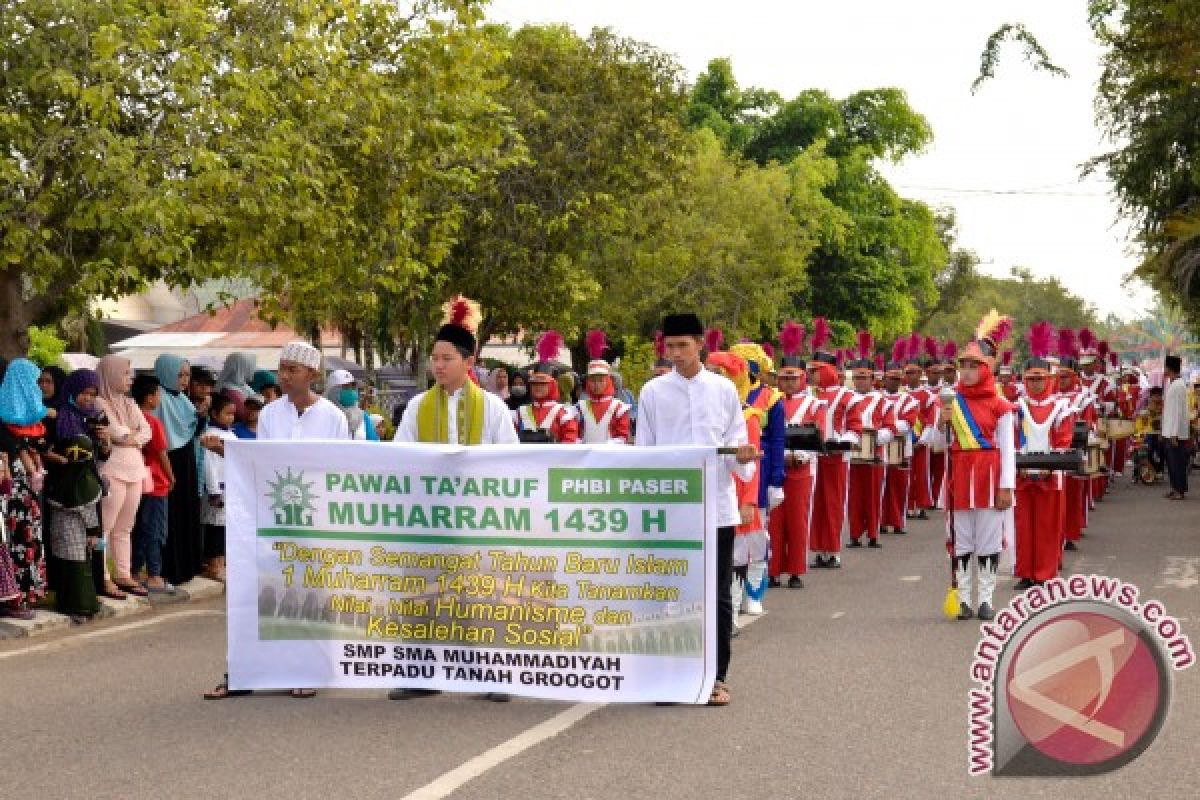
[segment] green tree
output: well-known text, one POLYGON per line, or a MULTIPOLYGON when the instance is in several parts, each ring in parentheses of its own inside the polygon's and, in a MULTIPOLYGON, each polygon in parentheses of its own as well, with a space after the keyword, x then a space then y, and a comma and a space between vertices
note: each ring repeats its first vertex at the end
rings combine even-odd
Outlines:
POLYGON ((1022 354, 1028 352, 1021 339, 1031 323, 1047 320, 1057 326, 1077 328, 1086 326, 1096 328, 1098 322, 1095 310, 1082 298, 1069 292, 1057 277, 1038 278, 1026 267, 1013 267, 1006 278, 979 275, 974 291, 955 309, 937 312, 921 330, 928 335, 950 338, 962 342, 973 336, 977 323, 992 308, 1013 318, 1015 335, 1005 349, 1017 348, 1022 354))
POLYGON ((791 294, 803 288, 807 261, 822 234, 839 224, 842 215, 821 192, 834 175, 835 166, 818 145, 795 157, 789 165, 773 164, 763 167, 726 154, 714 131, 702 130, 694 133, 689 156, 678 183, 644 195, 634 206, 625 232, 593 250, 587 267, 602 288, 596 299, 577 307, 579 321, 602 325, 611 331, 633 331, 649 338, 665 309, 694 308, 711 325, 723 326, 728 338, 744 335, 755 337, 772 335, 789 312, 791 294))

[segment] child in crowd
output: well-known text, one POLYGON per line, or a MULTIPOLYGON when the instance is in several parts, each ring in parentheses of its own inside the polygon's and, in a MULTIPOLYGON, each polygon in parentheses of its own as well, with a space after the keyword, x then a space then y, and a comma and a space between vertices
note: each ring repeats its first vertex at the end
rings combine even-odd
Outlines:
MULTIPOLYGON (((224 583, 225 577, 225 507, 224 456, 210 451, 205 458, 205 485, 207 497, 202 504, 202 519, 205 526, 204 540, 206 565, 204 576, 224 583)), ((235 418, 235 402, 225 394, 215 394, 212 398, 209 414, 209 432, 226 441, 238 438, 232 430, 235 418)))
POLYGON ((259 415, 264 405, 264 400, 260 395, 254 394, 246 398, 243 405, 243 413, 244 419, 234 423, 232 431, 238 439, 245 439, 252 440, 257 439, 257 432, 259 415))
POLYGON ((133 382, 131 393, 151 428, 151 438, 141 449, 150 481, 144 485, 133 534, 132 570, 136 577, 144 566, 147 576, 144 585, 149 593, 175 594, 175 588, 162 577, 163 563, 162 553, 168 537, 168 495, 176 483, 168 454, 168 444, 164 425, 154 412, 159 408, 161 397, 160 381, 153 375, 139 375, 133 382))

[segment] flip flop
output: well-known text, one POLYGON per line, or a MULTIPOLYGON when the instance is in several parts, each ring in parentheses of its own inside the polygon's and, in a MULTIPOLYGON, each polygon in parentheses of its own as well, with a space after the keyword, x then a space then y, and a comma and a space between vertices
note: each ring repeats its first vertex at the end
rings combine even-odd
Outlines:
POLYGON ((133 595, 139 597, 146 597, 148 593, 147 589, 136 583, 125 585, 127 584, 116 583, 117 587, 124 593, 133 595))
POLYGON ((221 682, 213 689, 203 694, 203 698, 209 700, 225 699, 227 698, 245 696, 252 694, 252 690, 231 690, 228 686, 228 675, 226 674, 221 682))
POLYGON ((714 682, 714 685, 708 703, 709 706, 726 706, 730 704, 731 698, 728 685, 721 681, 714 682))

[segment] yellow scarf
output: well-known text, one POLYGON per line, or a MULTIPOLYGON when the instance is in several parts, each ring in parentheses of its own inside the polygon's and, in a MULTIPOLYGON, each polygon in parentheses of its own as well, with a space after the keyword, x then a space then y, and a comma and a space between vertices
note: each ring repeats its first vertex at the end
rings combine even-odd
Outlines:
MULTIPOLYGON (((443 388, 435 385, 422 399, 417 415, 418 441, 426 443, 452 443, 448 429, 449 416, 448 411, 449 396, 443 388)), ((484 414, 484 391, 469 379, 464 386, 457 402, 457 444, 476 445, 482 443, 484 414)))

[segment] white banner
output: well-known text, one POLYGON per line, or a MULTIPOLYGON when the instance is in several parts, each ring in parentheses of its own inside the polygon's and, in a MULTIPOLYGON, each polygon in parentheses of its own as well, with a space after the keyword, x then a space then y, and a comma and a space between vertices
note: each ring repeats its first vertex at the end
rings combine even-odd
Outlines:
POLYGON ((373 688, 414 687, 595 702, 707 702, 715 674, 716 455, 712 448, 650 448, 564 445, 467 447, 346 442, 244 442, 227 442, 228 664, 232 689, 311 687, 373 688))

